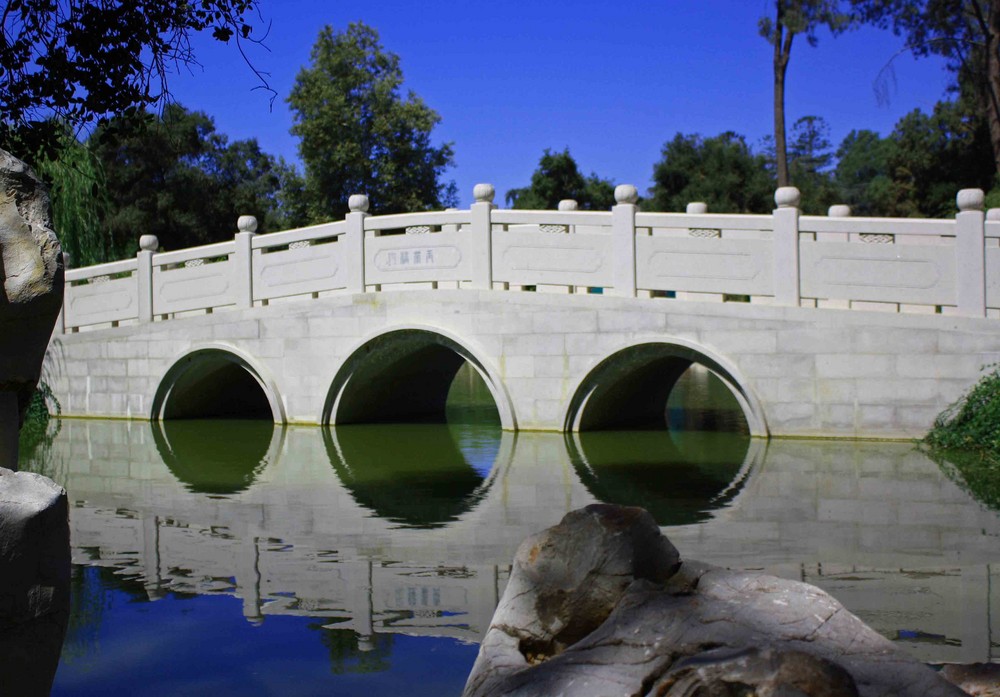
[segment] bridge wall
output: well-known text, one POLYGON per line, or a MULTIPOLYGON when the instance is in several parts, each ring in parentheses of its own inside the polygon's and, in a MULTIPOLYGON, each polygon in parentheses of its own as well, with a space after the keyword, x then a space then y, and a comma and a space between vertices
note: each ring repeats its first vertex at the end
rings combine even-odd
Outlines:
POLYGON ((722 369, 742 394, 751 424, 760 436, 918 437, 930 427, 934 417, 974 383, 983 366, 1000 360, 1000 334, 993 319, 949 316, 642 298, 464 289, 459 290, 427 289, 329 295, 201 315, 53 336, 42 373, 67 415, 151 419, 160 385, 177 362, 208 348, 228 351, 266 387, 276 421, 321 424, 330 408, 331 386, 342 380, 345 360, 375 338, 396 330, 421 329, 437 333, 477 362, 497 398, 506 428, 559 431, 574 423, 570 405, 589 373, 605 359, 628 347, 654 342, 681 348, 685 355, 722 369))

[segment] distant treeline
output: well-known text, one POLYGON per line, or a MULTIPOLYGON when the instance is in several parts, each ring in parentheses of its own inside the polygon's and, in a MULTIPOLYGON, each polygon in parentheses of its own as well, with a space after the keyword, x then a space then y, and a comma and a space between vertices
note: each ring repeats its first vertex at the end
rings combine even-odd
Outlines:
MULTIPOLYGON (((62 134, 56 154, 25 151, 15 132, 4 132, 1 145, 33 163, 52 187, 55 225, 74 265, 94 264, 134 255, 140 234, 155 234, 166 250, 231 239, 239 214, 256 215, 261 233, 343 218, 350 193, 367 193, 373 214, 425 210, 456 204, 455 185, 442 177, 453 162, 453 144, 433 146, 430 134, 441 117, 412 92, 403 95, 399 57, 382 49, 376 30, 359 23, 339 32, 325 26, 313 48, 310 65, 301 69, 289 96, 303 169, 263 152, 255 139, 232 141, 216 130, 211 116, 172 103, 156 116, 140 109, 105 122, 82 140, 56 122, 62 134)), ((886 138, 867 130, 852 131, 836 148, 830 142, 829 127, 821 116, 806 116, 795 121, 786 140, 788 180, 801 191, 803 212, 822 215, 831 204, 849 203, 855 215, 943 217, 953 215, 957 190, 976 186, 990 192, 987 205, 1000 205, 988 120, 972 90, 961 89, 960 81, 952 100, 940 101, 929 115, 917 109, 901 119, 886 138)), ((773 137, 751 145, 742 134, 731 131, 712 136, 678 133, 664 143, 660 160, 652 165, 652 186, 640 203, 645 211, 683 211, 688 202, 703 201, 715 212, 767 213, 773 208, 779 161, 773 137)), ((582 209, 606 209, 614 204, 614 183, 594 173, 584 177, 569 151, 545 151, 529 184, 506 192, 506 203, 516 208, 555 208, 561 199, 574 198, 582 209)))

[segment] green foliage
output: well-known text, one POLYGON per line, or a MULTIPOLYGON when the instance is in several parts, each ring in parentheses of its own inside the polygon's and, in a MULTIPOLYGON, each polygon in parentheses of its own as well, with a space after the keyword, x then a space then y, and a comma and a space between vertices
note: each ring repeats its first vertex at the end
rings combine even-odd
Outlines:
POLYGON ((800 189, 802 196, 801 207, 804 213, 816 215, 825 214, 830 205, 842 202, 830 169, 834 158, 829 139, 829 126, 821 116, 806 116, 797 120, 792 128, 789 150, 790 166, 790 183, 800 189))
POLYGON ((39 382, 26 411, 19 435, 19 448, 22 459, 31 456, 37 449, 51 444, 54 434, 48 432, 51 418, 50 409, 57 417, 61 412, 61 406, 53 394, 50 387, 44 382, 39 382))
POLYGON ((774 0, 774 17, 766 16, 760 19, 758 25, 759 34, 771 45, 780 44, 787 40, 790 48, 792 39, 787 37, 803 34, 810 46, 816 46, 818 42, 817 30, 824 26, 835 32, 842 30, 850 24, 851 16, 842 0, 774 0))
MULTIPOLYGON (((954 77, 952 88, 966 104, 965 111, 983 114, 987 122, 995 123, 985 140, 986 151, 992 153, 993 173, 1000 176, 1000 124, 1000 36, 1000 3, 996 0, 852 0, 857 18, 883 28, 891 28, 895 34, 905 37, 905 49, 917 57, 936 55, 944 58, 954 77)), ((884 70, 877 83, 881 97, 886 98, 892 81, 891 60, 888 69, 884 70)))
POLYGON ((35 162, 36 173, 49 185, 52 208, 53 227, 58 233, 62 249, 70 255, 71 262, 75 267, 102 263, 121 258, 124 254, 103 224, 109 209, 109 199, 103 166, 89 145, 80 142, 67 128, 62 128, 57 143, 58 157, 51 157, 40 151, 35 162))
POLYGON ((871 131, 852 131, 841 144, 837 152, 836 180, 844 201, 853 206, 855 214, 900 217, 952 217, 955 212, 955 195, 959 189, 974 187, 989 190, 994 182, 993 164, 990 155, 988 130, 982 114, 968 110, 963 100, 938 102, 930 116, 916 109, 901 119, 886 139, 871 131))
POLYGON ((895 209, 894 201, 896 196, 895 185, 891 178, 889 161, 893 151, 894 142, 890 139, 883 139, 878 133, 868 130, 850 131, 841 143, 836 153, 837 161, 835 176, 843 203, 849 204, 855 216, 885 216, 895 209))
POLYGON ((441 117, 411 91, 404 99, 400 94, 403 78, 398 55, 383 50, 376 30, 357 22, 342 32, 335 32, 329 25, 322 29, 311 53, 311 65, 300 70, 288 100, 295 120, 291 132, 301 138, 299 151, 305 167, 304 200, 310 221, 342 218, 348 211, 348 196, 358 193, 368 194, 371 212, 379 214, 440 208, 454 203, 454 186, 443 185, 439 180, 445 169, 453 164, 452 145, 432 146, 430 133, 441 117))
POLYGON ((989 458, 975 452, 931 450, 928 454, 939 466, 946 475, 969 493, 982 504, 996 511, 1000 511, 1000 468, 995 459, 989 458))
POLYGON ((552 210, 556 208, 560 200, 567 199, 576 200, 581 210, 606 210, 615 204, 614 193, 614 185, 608 180, 598 177, 595 172, 586 177, 581 174, 576 162, 567 149, 560 153, 552 153, 549 149, 545 150, 532 177, 530 186, 508 190, 504 197, 509 206, 516 209, 552 210))
POLYGON ((114 248, 127 256, 135 251, 139 234, 156 234, 164 249, 177 249, 229 239, 235 234, 238 215, 249 214, 257 217, 260 233, 280 229, 286 218, 280 193, 284 180, 294 181, 295 174, 292 168, 262 151, 255 139, 229 142, 226 136, 216 132, 213 120, 202 112, 192 112, 175 103, 167 106, 160 117, 148 116, 146 123, 137 125, 134 120, 113 120, 90 137, 88 144, 103 169, 109 203, 102 222, 114 248))
POLYGON ((152 0, 8 0, 0 18, 0 146, 23 158, 33 157, 40 147, 53 153, 58 144, 60 128, 53 126, 52 118, 75 127, 165 103, 169 98, 168 75, 173 68, 194 63, 191 34, 209 29, 216 40, 227 42, 254 41, 249 17, 258 10, 258 0, 202 0, 198 2, 167 2, 152 0))
POLYGON ((951 478, 963 485, 978 501, 995 510, 1000 510, 1000 367, 993 365, 990 371, 981 378, 966 395, 939 415, 923 442, 929 454, 951 478))
POLYGON ((964 397, 940 414, 924 440, 927 445, 936 449, 973 451, 1000 465, 1000 367, 993 365, 991 371, 983 376, 964 397))
POLYGON ((769 175, 766 157, 753 153, 743 137, 733 132, 727 132, 714 137, 704 138, 697 134, 687 135, 679 133, 664 145, 661 160, 654 165, 653 178, 654 184, 642 208, 653 211, 683 211, 688 202, 699 201, 707 203, 710 211, 724 213, 765 213, 773 209, 773 181, 769 175))

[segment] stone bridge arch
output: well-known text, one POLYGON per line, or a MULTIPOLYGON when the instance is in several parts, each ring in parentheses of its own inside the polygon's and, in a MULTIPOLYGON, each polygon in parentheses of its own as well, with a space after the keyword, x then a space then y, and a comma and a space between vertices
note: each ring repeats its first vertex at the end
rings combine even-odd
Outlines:
POLYGON ((323 407, 320 423, 334 425, 352 423, 388 422, 423 418, 443 413, 448 390, 459 368, 467 361, 484 381, 495 403, 502 429, 516 431, 517 425, 513 406, 497 370, 483 351, 470 343, 442 329, 419 325, 404 325, 390 328, 365 338, 350 351, 333 379, 323 407))
POLYGON ((730 390, 742 410, 751 436, 768 437, 768 428, 763 407, 744 376, 730 361, 708 349, 691 341, 675 337, 638 340, 613 351, 595 365, 581 380, 573 391, 563 419, 563 430, 570 432, 626 427, 646 427, 664 423, 667 399, 680 376, 693 364, 700 364, 721 380, 730 390))
POLYGON ((183 418, 270 418, 275 424, 284 424, 286 419, 284 406, 274 380, 267 368, 247 353, 229 344, 213 343, 198 346, 187 351, 170 366, 160 380, 152 404, 150 419, 154 421, 183 418))

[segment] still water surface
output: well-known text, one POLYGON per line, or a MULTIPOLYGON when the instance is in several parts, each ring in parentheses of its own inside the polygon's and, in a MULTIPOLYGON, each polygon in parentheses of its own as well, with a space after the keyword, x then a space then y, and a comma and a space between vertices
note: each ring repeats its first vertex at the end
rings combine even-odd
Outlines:
POLYGON ((729 432, 704 432, 682 410, 670 416, 673 430, 579 434, 503 433, 489 416, 459 401, 447 424, 402 424, 329 428, 283 428, 252 421, 178 421, 161 424, 70 420, 53 423, 52 441, 24 454, 24 467, 55 478, 69 490, 74 571, 73 614, 53 694, 232 695, 285 694, 458 695, 509 573, 509 561, 522 538, 557 522, 566 512, 599 500, 649 508, 684 557, 806 580, 829 590, 877 629, 928 661, 988 660, 1000 654, 1000 518, 910 444, 753 440, 714 416, 729 432))

